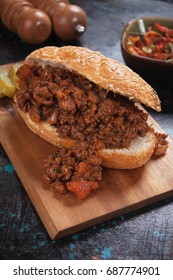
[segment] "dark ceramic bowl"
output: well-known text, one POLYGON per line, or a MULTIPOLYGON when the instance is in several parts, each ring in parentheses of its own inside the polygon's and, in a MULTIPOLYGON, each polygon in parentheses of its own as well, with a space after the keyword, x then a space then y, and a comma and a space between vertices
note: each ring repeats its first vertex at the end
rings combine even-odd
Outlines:
POLYGON ((127 50, 126 45, 128 37, 129 34, 140 33, 142 34, 142 27, 143 27, 146 31, 149 26, 153 26, 154 22, 159 22, 160 24, 172 29, 173 29, 173 19, 169 18, 153 17, 140 17, 142 18, 132 20, 125 26, 122 34, 121 43, 121 48, 123 57, 126 64, 128 66, 136 72, 147 81, 149 82, 160 83, 167 83, 173 80, 173 62, 166 62, 161 60, 150 58, 145 57, 132 54, 127 50), (142 22, 142 26, 141 25, 142 22))

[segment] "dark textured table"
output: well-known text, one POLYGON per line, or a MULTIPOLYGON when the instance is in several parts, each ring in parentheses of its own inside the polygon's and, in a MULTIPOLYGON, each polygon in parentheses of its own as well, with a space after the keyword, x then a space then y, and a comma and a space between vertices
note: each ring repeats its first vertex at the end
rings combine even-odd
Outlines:
MULTIPOLYGON (((0 259, 65 259, 69 260, 78 259, 173 259, 173 197, 137 211, 114 219, 90 228, 56 241, 51 241, 41 222, 13 168, 2 146, 0 146, 0 259)), ((88 27, 86 32, 78 41, 72 44, 88 47, 94 50, 98 50, 102 52, 107 56, 123 61, 120 50, 120 38, 123 25, 133 18, 152 15, 173 17, 173 0, 164 1, 138 0, 122 0, 118 1, 112 0, 90 0, 88 1, 70 1, 79 5, 84 8, 88 15, 88 27)), ((28 45, 18 38, 18 36, 10 32, 0 24, 0 64, 15 62, 24 59, 30 52, 39 47, 50 45, 55 45, 60 46, 65 44, 52 35, 50 39, 43 44, 36 46, 28 45)), ((163 112, 159 113, 150 112, 167 133, 173 137, 173 88, 171 84, 163 85, 154 84, 162 102, 163 112)))

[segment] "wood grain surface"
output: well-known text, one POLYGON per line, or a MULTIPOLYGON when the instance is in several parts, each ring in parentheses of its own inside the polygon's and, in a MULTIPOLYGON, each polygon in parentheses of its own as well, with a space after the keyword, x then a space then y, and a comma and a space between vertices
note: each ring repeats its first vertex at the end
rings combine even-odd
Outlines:
MULTIPOLYGON (((104 169, 103 176, 101 183, 101 188, 94 192, 86 199, 82 201, 78 200, 72 192, 65 195, 60 195, 57 199, 52 192, 46 189, 43 180, 43 162, 45 157, 57 149, 39 137, 29 130, 17 112, 14 103, 8 99, 0 100, 0 140, 22 183, 51 238, 54 239, 73 233, 82 229, 110 219, 145 206, 170 196, 173 194, 173 141, 169 137, 169 150, 165 156, 156 160, 151 159, 146 166, 133 170, 116 170, 104 169), (164 177, 159 175, 164 173, 164 177)), ((157 123, 149 116, 149 122, 153 124, 157 131, 163 131, 157 123)))

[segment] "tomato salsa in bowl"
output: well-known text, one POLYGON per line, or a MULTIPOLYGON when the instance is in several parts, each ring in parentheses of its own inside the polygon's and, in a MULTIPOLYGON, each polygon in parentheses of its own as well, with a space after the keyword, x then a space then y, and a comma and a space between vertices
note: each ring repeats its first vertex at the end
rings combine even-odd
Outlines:
POLYGON ((140 18, 131 20, 124 28, 122 33, 121 44, 121 48, 123 57, 126 64, 132 69, 145 79, 150 82, 155 81, 153 82, 163 83, 171 81, 173 77, 173 19, 169 18, 155 17, 142 17, 140 18))

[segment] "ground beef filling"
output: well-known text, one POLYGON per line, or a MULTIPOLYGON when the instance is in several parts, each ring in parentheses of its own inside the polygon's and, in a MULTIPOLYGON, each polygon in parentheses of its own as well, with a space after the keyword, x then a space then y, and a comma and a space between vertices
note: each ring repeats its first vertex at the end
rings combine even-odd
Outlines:
POLYGON ((85 198, 93 190, 99 188, 98 181, 100 181, 102 177, 101 159, 98 158, 94 153, 90 153, 88 149, 87 151, 81 142, 77 147, 73 147, 72 149, 68 149, 62 148, 57 150, 55 154, 51 155, 46 159, 44 164, 45 172, 44 178, 51 190, 57 193, 65 194, 68 190, 75 192, 77 196, 81 199, 85 198))
POLYGON ((114 149, 128 148, 132 140, 138 136, 144 136, 149 130, 147 123, 147 114, 141 110, 131 101, 124 97, 102 88, 91 82, 87 79, 77 74, 72 73, 62 68, 57 68, 50 66, 43 68, 36 64, 31 68, 25 64, 18 70, 17 74, 20 79, 20 89, 16 95, 18 107, 24 112, 28 113, 33 121, 37 123, 41 121, 45 121, 56 128, 61 138, 70 138, 76 141, 77 145, 72 150, 64 149, 58 149, 56 154, 52 155, 45 160, 45 178, 49 185, 55 192, 64 193, 69 189, 73 191, 83 188, 88 191, 98 187, 97 183, 101 178, 101 161, 96 155, 96 151, 100 149, 107 148, 114 149))
POLYGON ((139 135, 144 136, 149 129, 146 122, 147 118, 147 114, 140 110, 128 99, 118 94, 114 96, 113 93, 100 88, 95 84, 83 77, 60 68, 56 68, 49 66, 43 68, 36 66, 31 69, 26 64, 18 70, 18 76, 21 77, 22 88, 16 95, 18 106, 23 112, 28 112, 32 120, 37 123, 41 121, 45 121, 56 128, 61 138, 71 138, 78 141, 87 141, 91 145, 95 145, 95 148, 99 147, 106 148, 128 148, 132 140, 139 135))
POLYGON ((167 134, 163 133, 161 133, 155 132, 156 138, 156 143, 155 148, 153 153, 153 157, 158 157, 163 156, 166 152, 168 148, 168 141, 165 139, 169 136, 167 134))

